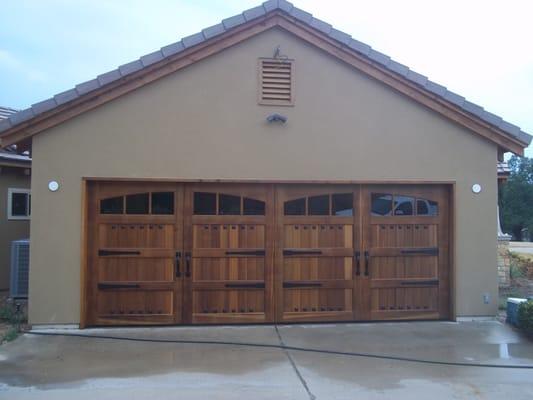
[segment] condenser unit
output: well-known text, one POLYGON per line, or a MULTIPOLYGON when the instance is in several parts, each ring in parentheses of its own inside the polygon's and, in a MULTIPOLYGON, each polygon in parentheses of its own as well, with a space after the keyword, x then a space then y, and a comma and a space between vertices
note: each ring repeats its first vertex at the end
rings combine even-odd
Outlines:
POLYGON ((13 298, 28 298, 29 267, 29 247, 30 241, 27 239, 13 241, 11 244, 11 255, 10 296, 13 298))

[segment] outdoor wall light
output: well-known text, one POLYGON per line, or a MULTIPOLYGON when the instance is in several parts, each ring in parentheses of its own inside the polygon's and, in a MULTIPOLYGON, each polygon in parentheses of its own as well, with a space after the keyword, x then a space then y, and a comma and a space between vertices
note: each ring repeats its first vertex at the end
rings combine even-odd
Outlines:
POLYGON ((268 123, 270 123, 279 122, 283 124, 286 123, 287 119, 288 119, 287 117, 280 114, 275 113, 270 115, 266 118, 268 123))
POLYGON ((479 194, 481 192, 482 188, 480 184, 473 184, 472 187, 472 192, 475 194, 479 194))
POLYGON ((48 183, 48 189, 52 192, 56 192, 59 188, 59 183, 57 181, 53 180, 48 183))

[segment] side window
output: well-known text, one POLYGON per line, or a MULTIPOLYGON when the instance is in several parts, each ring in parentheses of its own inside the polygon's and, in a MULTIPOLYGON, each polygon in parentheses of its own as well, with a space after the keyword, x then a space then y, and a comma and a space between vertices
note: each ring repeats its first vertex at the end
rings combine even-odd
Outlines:
POLYGON ((9 188, 8 191, 7 208, 7 212, 8 220, 29 220, 31 213, 31 193, 30 189, 23 189, 9 188))

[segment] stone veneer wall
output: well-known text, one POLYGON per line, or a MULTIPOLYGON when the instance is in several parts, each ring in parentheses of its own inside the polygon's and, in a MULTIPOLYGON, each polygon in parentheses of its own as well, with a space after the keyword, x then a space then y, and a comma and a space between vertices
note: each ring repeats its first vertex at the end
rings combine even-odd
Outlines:
POLYGON ((498 253, 497 262, 499 282, 499 286, 510 286, 510 264, 509 245, 509 241, 507 238, 503 239, 499 238, 498 241, 498 253))

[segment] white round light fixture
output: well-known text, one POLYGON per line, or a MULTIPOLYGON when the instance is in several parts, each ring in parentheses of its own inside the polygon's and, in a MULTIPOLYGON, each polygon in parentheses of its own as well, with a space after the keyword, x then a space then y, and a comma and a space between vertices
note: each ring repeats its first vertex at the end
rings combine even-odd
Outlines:
POLYGON ((48 183, 48 189, 52 192, 56 192, 59 188, 59 183, 57 181, 53 180, 48 183))
POLYGON ((475 194, 479 194, 481 192, 482 188, 480 184, 473 184, 472 187, 472 192, 475 194))

